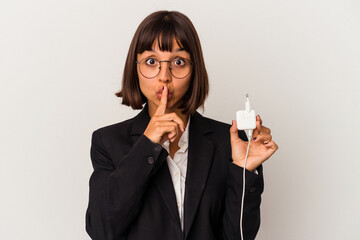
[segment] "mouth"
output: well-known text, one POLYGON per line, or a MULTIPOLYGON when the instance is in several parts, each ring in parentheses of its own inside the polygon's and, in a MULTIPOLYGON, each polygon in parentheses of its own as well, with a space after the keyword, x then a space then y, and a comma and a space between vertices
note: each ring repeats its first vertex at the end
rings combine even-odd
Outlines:
MULTIPOLYGON (((160 100, 162 95, 163 90, 162 89, 158 91, 157 92, 156 94, 158 99, 160 100)), ((172 98, 173 94, 171 91, 168 91, 167 100, 170 100, 172 98)))

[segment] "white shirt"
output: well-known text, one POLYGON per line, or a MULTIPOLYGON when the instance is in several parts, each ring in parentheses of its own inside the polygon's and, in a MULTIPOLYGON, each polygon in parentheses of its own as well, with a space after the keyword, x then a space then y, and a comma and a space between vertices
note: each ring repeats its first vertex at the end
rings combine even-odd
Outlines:
MULTIPOLYGON (((188 159, 188 153, 189 131, 189 127, 190 119, 189 117, 187 125, 184 132, 180 138, 178 144, 180 148, 175 154, 173 159, 168 155, 166 160, 168 165, 173 184, 175 192, 182 230, 184 225, 184 206, 185 184, 187 167, 188 159)), ((168 139, 167 141, 161 145, 166 149, 168 153, 170 153, 169 148, 170 143, 168 139)), ((255 170, 254 173, 258 174, 257 170, 255 170)))
MULTIPOLYGON (((166 160, 168 165, 172 180, 175 192, 182 230, 184 225, 184 203, 185 187, 186 171, 187 171, 188 155, 189 130, 190 117, 189 119, 185 130, 179 140, 178 145, 180 149, 176 152, 173 159, 168 155, 166 160)), ((167 139, 162 145, 170 154, 169 147, 170 142, 167 139)))

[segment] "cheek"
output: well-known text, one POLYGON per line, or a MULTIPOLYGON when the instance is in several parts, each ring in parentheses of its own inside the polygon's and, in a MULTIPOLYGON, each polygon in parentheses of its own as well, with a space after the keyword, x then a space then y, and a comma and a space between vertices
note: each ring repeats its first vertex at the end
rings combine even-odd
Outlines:
POLYGON ((146 81, 139 71, 139 69, 137 69, 137 73, 139 85, 141 91, 147 98, 147 94, 145 93, 147 93, 149 88, 148 83, 148 81, 146 81))
POLYGON ((188 87, 185 83, 181 82, 177 82, 176 84, 175 82, 172 84, 175 91, 175 94, 177 98, 181 98, 187 91, 188 87))
POLYGON ((141 78, 140 77, 139 82, 140 89, 143 95, 145 96, 147 100, 152 99, 154 100, 157 99, 157 95, 155 94, 156 86, 156 81, 151 80, 153 79, 147 79, 141 78))
POLYGON ((186 81, 181 82, 181 86, 179 87, 183 90, 182 91, 184 95, 188 90, 190 86, 191 82, 191 81, 190 77, 189 79, 183 79, 186 81))
POLYGON ((151 87, 151 86, 150 82, 145 80, 145 79, 140 78, 139 81, 139 83, 140 89, 145 96, 146 96, 146 93, 148 93, 151 87))

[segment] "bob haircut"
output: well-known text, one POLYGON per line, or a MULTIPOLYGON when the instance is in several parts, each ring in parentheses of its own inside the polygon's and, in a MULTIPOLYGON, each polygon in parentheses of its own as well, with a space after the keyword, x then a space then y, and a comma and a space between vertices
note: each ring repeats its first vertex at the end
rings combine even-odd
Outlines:
POLYGON ((147 100, 140 89, 137 70, 137 55, 152 49, 154 42, 157 41, 160 51, 171 51, 174 37, 180 47, 189 53, 193 64, 191 75, 190 86, 188 90, 185 94, 179 107, 184 114, 193 114, 201 106, 203 109, 205 100, 208 94, 209 88, 208 77, 203 57, 200 41, 196 31, 192 23, 188 17, 181 13, 176 11, 157 11, 146 17, 140 24, 136 31, 131 43, 125 64, 122 82, 122 90, 114 94, 122 99, 122 104, 130 106, 134 109, 142 109, 147 100))

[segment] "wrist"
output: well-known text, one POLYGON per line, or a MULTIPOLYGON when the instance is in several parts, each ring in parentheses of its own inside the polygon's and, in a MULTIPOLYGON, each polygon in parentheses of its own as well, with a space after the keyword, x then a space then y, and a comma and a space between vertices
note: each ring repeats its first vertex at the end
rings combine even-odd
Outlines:
POLYGON ((145 132, 142 134, 146 137, 152 142, 156 144, 160 144, 157 142, 153 139, 145 132))
MULTIPOLYGON (((252 164, 248 162, 247 161, 245 169, 251 172, 254 172, 256 170, 256 166, 252 166, 254 165, 252 164)), ((233 164, 239 165, 237 166, 244 168, 245 160, 235 160, 234 159, 233 164)))

